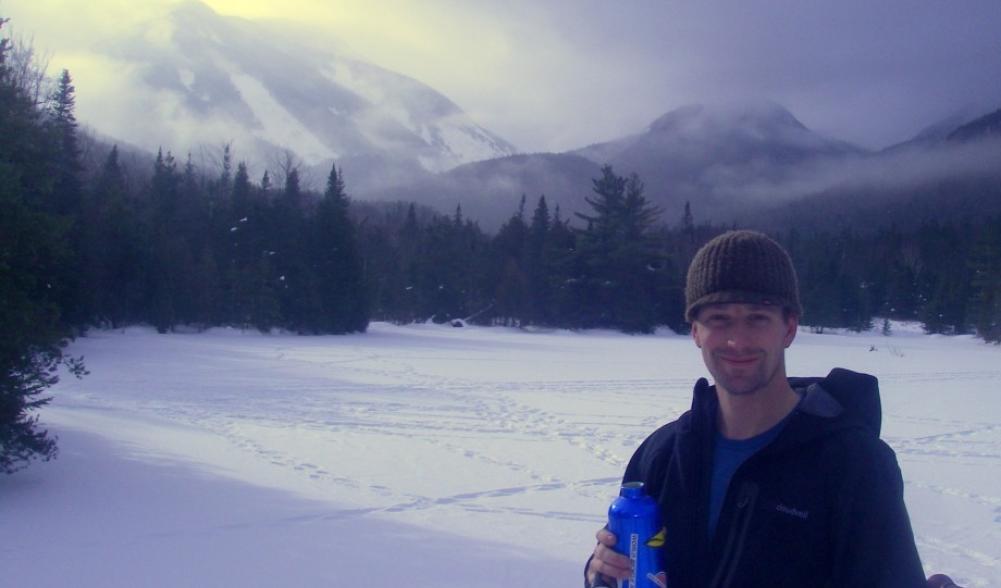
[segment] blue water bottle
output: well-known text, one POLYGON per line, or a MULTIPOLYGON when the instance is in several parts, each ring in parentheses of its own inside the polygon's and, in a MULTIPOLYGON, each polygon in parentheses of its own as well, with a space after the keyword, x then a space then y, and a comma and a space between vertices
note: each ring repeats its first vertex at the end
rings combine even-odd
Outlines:
POLYGON ((619 497, 615 499, 609 508, 609 530, 617 536, 617 542, 614 549, 632 559, 633 573, 629 579, 619 581, 619 588, 667 588, 661 548, 664 544, 665 534, 656 502, 644 492, 642 482, 629 482, 622 485, 619 497))

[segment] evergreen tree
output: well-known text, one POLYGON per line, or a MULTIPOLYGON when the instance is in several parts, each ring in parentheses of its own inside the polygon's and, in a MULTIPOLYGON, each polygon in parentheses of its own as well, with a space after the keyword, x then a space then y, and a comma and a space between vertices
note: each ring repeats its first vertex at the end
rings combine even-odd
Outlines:
POLYGON ((69 71, 64 69, 58 81, 58 85, 49 98, 50 123, 57 147, 55 165, 54 210, 58 215, 79 216, 82 191, 80 177, 82 167, 80 161, 80 153, 77 134, 77 122, 75 118, 75 91, 69 71))
POLYGON ((528 228, 524 220, 525 196, 523 195, 517 212, 501 227, 493 241, 493 256, 490 283, 495 284, 494 297, 494 314, 503 325, 520 325, 529 314, 529 286, 524 267, 528 232, 528 228))
POLYGON ((395 280, 386 288, 391 294, 391 300, 396 301, 396 308, 390 312, 390 317, 398 323, 413 322, 422 316, 419 272, 420 266, 419 253, 421 246, 422 231, 418 222, 415 205, 411 202, 408 207, 405 220, 398 232, 396 246, 393 257, 399 262, 391 271, 391 276, 398 276, 400 280, 395 280))
POLYGON ((348 214, 350 201, 346 193, 343 179, 334 164, 329 174, 325 193, 318 206, 313 224, 313 241, 310 252, 314 259, 313 270, 317 277, 321 311, 318 319, 320 331, 330 333, 360 332, 367 328, 369 318, 368 307, 369 301, 365 286, 362 262, 355 239, 354 229, 348 214))
POLYGON ((534 211, 531 224, 528 229, 524 263, 527 282, 528 299, 526 320, 533 324, 552 324, 552 290, 551 277, 554 268, 550 267, 550 259, 547 253, 551 221, 545 196, 541 195, 534 211))
POLYGON ((552 325, 565 326, 578 326, 580 317, 574 304, 576 290, 574 283, 576 252, 576 235, 568 225, 569 221, 561 219, 559 204, 555 208, 543 256, 543 264, 548 272, 551 298, 548 314, 552 325))
POLYGON ((137 207, 127 191, 117 145, 109 153, 91 189, 87 192, 83 215, 83 244, 81 250, 83 260, 85 289, 92 322, 118 327, 142 320, 144 311, 144 292, 142 268, 147 266, 148 255, 141 232, 142 228, 137 207))
POLYGON ((78 257, 82 244, 82 229, 80 222, 82 203, 82 193, 80 153, 75 115, 75 91, 69 71, 64 69, 59 77, 56 88, 48 97, 46 126, 51 136, 50 141, 52 145, 51 174, 53 183, 50 199, 51 211, 60 217, 60 222, 64 225, 69 248, 68 254, 71 258, 62 269, 63 274, 60 278, 59 305, 65 322, 81 327, 87 322, 89 310, 84 303, 78 257))
POLYGON ((220 227, 227 237, 227 253, 222 257, 227 265, 226 282, 228 306, 228 320, 241 327, 255 325, 254 312, 255 285, 259 282, 256 274, 260 268, 258 263, 261 253, 259 234, 260 219, 252 211, 251 193, 252 189, 246 164, 240 161, 233 181, 231 194, 229 222, 220 227))
MULTIPOLYGON (((206 183, 197 172, 189 154, 179 183, 176 228, 183 246, 184 264, 180 285, 180 306, 179 319, 184 323, 204 328, 210 325, 222 315, 222 286, 214 251, 216 244, 212 234, 214 226, 213 215, 222 205, 222 199, 215 196, 215 191, 223 188, 206 183)), ((221 180, 229 176, 229 169, 224 169, 221 180)), ((230 183, 226 180, 219 183, 225 187, 230 183)))
POLYGON ((593 213, 577 215, 588 222, 588 228, 579 235, 577 254, 580 258, 577 280, 579 306, 583 312, 581 326, 619 328, 629 332, 650 332, 657 323, 656 300, 658 290, 668 285, 669 277, 664 274, 665 264, 652 238, 651 227, 659 211, 645 200, 643 184, 635 174, 628 178, 616 175, 610 165, 602 167, 602 177, 593 180, 595 196, 586 199, 593 213))
POLYGON ((682 232, 689 242, 694 242, 695 236, 695 229, 694 218, 691 210, 690 201, 685 201, 684 212, 681 225, 682 232))
POLYGON ((156 156, 150 190, 150 232, 152 236, 150 266, 148 275, 150 292, 150 321, 161 334, 171 330, 183 320, 182 299, 184 271, 189 266, 186 246, 179 228, 179 210, 180 206, 179 189, 180 180, 175 161, 169 150, 165 156, 161 149, 156 156))
MULTIPOLYGON (((224 192, 230 188, 230 182, 232 178, 232 158, 231 145, 228 143, 223 146, 223 152, 219 182, 220 189, 224 192)), ((244 173, 246 173, 246 169, 244 169, 244 173)))
POLYGON ((282 326, 299 333, 314 332, 313 317, 321 306, 315 275, 308 268, 307 240, 302 237, 309 234, 304 206, 304 195, 301 188, 298 168, 287 157, 286 164, 284 190, 274 203, 267 242, 271 244, 268 249, 277 253, 273 256, 276 275, 274 283, 278 296, 282 326))
MULTIPOLYGON (((38 424, 37 410, 50 401, 42 394, 57 380, 56 370, 60 364, 67 364, 78 376, 83 371, 81 363, 63 356, 63 347, 70 332, 59 307, 65 260, 69 258, 65 226, 44 203, 52 202, 54 181, 50 172, 58 156, 50 141, 51 135, 43 124, 35 100, 9 66, 10 43, 0 35, 0 211, 0 379, 0 472, 11 473, 22 468, 33 458, 50 459, 56 454, 56 442, 38 424)), ((0 18, 0 32, 7 20, 0 18)))
POLYGON ((996 343, 1001 342, 1001 217, 995 217, 986 223, 978 232, 971 256, 972 282, 971 304, 973 320, 977 334, 986 341, 996 343))
POLYGON ((242 160, 238 165, 236 174, 233 183, 231 196, 233 215, 239 220, 246 216, 249 211, 251 187, 247 166, 242 160))

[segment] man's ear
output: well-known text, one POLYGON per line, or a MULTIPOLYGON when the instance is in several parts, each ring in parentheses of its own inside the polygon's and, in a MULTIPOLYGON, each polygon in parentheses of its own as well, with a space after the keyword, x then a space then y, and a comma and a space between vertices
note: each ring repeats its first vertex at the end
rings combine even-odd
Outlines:
POLYGON ((691 334, 694 341, 697 347, 701 349, 702 347, 699 334, 697 330, 697 322, 693 321, 691 324, 691 334))
POLYGON ((787 348, 791 345, 795 338, 798 331, 799 319, 798 315, 794 314, 790 314, 786 319, 786 331, 784 339, 784 347, 787 348))

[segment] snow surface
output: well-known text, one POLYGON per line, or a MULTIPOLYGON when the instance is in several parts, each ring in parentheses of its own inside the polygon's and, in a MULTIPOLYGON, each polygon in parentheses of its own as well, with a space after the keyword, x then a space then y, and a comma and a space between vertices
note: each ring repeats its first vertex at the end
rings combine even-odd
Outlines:
MULTIPOLYGON (((82 380, 64 378, 41 417, 60 440, 60 459, 0 478, 0 569, 13 586, 275 586, 352 585, 370 587, 579 586, 584 562, 630 453, 649 432, 688 408, 692 384, 705 370, 689 338, 664 332, 653 336, 416 325, 401 327, 375 323, 367 334, 337 337, 302 337, 218 329, 206 333, 159 335, 147 328, 94 332, 72 344, 70 352, 84 356, 91 374, 82 380)), ((1001 349, 967 337, 925 336, 907 325, 893 324, 893 334, 814 334, 803 330, 787 356, 792 375, 817 375, 836 365, 872 373, 880 377, 884 412, 883 436, 897 452, 906 480, 906 498, 926 569, 948 573, 965 586, 1001 586, 1001 349)))
POLYGON ((421 156, 420 161, 425 168, 437 172, 444 171, 461 164, 485 160, 510 154, 499 145, 464 113, 458 113, 439 118, 433 125, 426 125, 419 129, 420 136, 430 145, 437 146, 443 151, 451 155, 451 161, 442 160, 437 163, 421 156))

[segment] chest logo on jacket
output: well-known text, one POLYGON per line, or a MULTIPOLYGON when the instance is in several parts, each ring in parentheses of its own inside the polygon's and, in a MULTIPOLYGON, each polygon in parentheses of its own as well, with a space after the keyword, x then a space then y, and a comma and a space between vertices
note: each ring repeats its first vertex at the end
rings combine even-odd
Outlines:
POLYGON ((809 511, 802 510, 791 507, 780 503, 776 505, 775 510, 778 512, 801 519, 802 520, 807 520, 809 517, 809 511))

